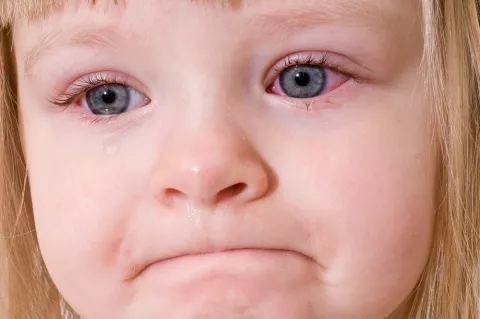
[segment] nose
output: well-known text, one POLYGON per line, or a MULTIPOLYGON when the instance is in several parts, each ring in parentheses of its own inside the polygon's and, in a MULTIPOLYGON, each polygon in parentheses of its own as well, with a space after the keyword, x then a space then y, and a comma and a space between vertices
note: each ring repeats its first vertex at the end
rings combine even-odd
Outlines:
POLYGON ((204 207, 208 206, 213 208, 222 203, 232 203, 239 204, 251 202, 263 197, 267 193, 270 186, 270 176, 267 165, 250 142, 241 132, 230 126, 224 125, 215 125, 211 123, 206 127, 199 128, 189 133, 185 131, 174 139, 169 141, 169 145, 160 152, 152 178, 152 190, 157 201, 163 205, 171 207, 182 202, 204 207))

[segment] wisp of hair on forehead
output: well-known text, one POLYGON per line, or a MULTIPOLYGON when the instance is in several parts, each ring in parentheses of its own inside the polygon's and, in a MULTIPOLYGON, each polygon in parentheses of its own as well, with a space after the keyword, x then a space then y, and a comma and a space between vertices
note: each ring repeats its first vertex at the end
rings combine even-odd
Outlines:
POLYGON ((40 17, 45 16, 53 11, 58 9, 65 5, 66 0, 2 0, 0 4, 0 26, 4 27, 12 23, 14 19, 20 19, 27 18, 31 19, 40 17))
MULTIPOLYGON (((106 3, 121 4, 126 5, 126 0, 0 0, 0 28, 8 26, 16 19, 35 19, 44 17, 56 10, 59 10, 66 5, 71 4, 81 4, 93 6, 101 2, 106 3)), ((235 8, 242 4, 242 0, 188 0, 196 3, 225 6, 231 8, 235 8)), ((171 0, 175 2, 179 0, 171 0)))

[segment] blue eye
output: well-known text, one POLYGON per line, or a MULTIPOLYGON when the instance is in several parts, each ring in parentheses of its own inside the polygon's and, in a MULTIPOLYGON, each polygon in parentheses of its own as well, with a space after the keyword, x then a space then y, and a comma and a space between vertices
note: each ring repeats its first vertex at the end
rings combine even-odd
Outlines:
POLYGON ((326 86, 326 73, 323 67, 311 65, 294 65, 282 71, 279 77, 279 86, 287 97, 303 99, 316 97, 322 93, 326 86))
POLYGON ((359 83, 360 77, 354 72, 343 66, 346 62, 332 54, 298 53, 286 57, 275 65, 272 70, 268 75, 270 81, 267 87, 267 93, 280 96, 288 99, 289 103, 293 103, 297 100, 312 100, 330 93, 352 79, 359 83))
POLYGON ((82 106, 90 110, 94 115, 117 115, 128 111, 133 108, 145 105, 146 99, 148 98, 141 93, 133 89, 121 84, 107 84, 98 86, 88 91, 82 102, 82 106))

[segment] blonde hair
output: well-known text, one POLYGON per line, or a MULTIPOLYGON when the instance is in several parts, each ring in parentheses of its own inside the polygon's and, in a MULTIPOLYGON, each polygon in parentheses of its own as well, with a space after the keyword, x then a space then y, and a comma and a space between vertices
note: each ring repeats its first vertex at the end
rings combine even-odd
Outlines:
MULTIPOLYGON (((438 161, 438 188, 435 230, 430 258, 412 297, 411 319, 480 319, 480 170, 480 3, 475 0, 421 0, 425 43, 422 69, 429 99, 435 119, 435 135, 439 150, 438 161)), ((0 7, 0 227, 0 319, 32 318, 79 318, 63 299, 53 283, 44 265, 35 233, 34 222, 25 161, 22 151, 16 94, 16 69, 13 48, 11 23, 15 19, 40 17, 59 7, 59 0, 2 0, 0 7)))

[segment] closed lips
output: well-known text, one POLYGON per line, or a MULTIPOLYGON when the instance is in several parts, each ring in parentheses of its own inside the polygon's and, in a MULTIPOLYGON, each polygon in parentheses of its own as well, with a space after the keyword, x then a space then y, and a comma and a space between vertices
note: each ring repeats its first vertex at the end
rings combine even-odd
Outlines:
POLYGON ((140 267, 136 267, 136 270, 130 280, 132 280, 142 275, 150 266, 155 265, 165 264, 173 262, 192 257, 192 258, 199 257, 197 258, 212 256, 216 255, 218 256, 222 255, 223 256, 238 254, 293 254, 308 261, 313 261, 312 258, 301 253, 294 251, 285 249, 255 248, 231 248, 233 249, 214 250, 192 251, 181 253, 158 259, 153 260, 144 264, 140 267))

